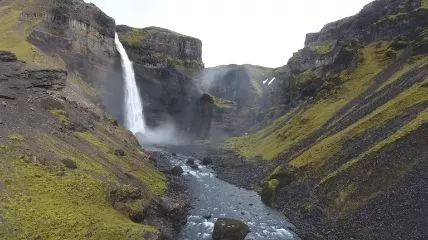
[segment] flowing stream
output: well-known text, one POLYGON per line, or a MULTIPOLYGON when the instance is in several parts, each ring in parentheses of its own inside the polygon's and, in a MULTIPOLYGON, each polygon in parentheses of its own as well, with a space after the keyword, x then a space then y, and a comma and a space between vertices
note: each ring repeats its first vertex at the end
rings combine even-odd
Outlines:
MULTIPOLYGON (((283 215, 278 211, 265 205, 261 200, 260 196, 256 192, 243 189, 230 184, 217 178, 214 172, 210 168, 198 164, 198 169, 194 169, 186 165, 186 162, 189 157, 179 154, 174 156, 170 153, 163 151, 159 151, 156 153, 161 155, 161 159, 165 159, 171 166, 181 166, 184 171, 183 175, 186 181, 189 193, 192 200, 192 208, 186 224, 180 233, 179 240, 192 240, 201 239, 212 240, 211 236, 214 226, 215 221, 219 218, 230 218, 244 221, 249 227, 251 231, 248 235, 246 239, 250 240, 292 240, 299 239, 297 235, 293 232, 294 227, 291 223, 287 222, 283 215)), ((195 163, 201 163, 197 159, 195 163)))
POLYGON ((123 70, 124 86, 124 93, 125 99, 124 103, 125 117, 125 127, 129 130, 135 134, 140 133, 145 134, 146 128, 143 112, 143 107, 142 100, 140 96, 138 87, 136 83, 134 70, 133 68, 133 64, 130 60, 116 32, 115 37, 115 41, 116 47, 121 57, 121 61, 123 70))
MULTIPOLYGON (((299 239, 292 231, 293 226, 285 220, 284 216, 276 210, 265 206, 256 192, 242 189, 218 179, 210 168, 201 166, 197 169, 193 169, 185 164, 188 157, 181 155, 173 155, 167 152, 160 151, 162 158, 167 160, 170 166, 182 166, 192 202, 192 209, 185 225, 180 234, 179 240, 213 239, 211 237, 215 221, 219 218, 223 217, 236 219, 244 221, 250 228, 251 232, 246 239, 259 240, 265 239, 274 240, 284 240, 299 239)), ((116 46, 120 54, 123 71, 125 99, 125 127, 135 134, 141 134, 150 133, 146 127, 144 119, 142 102, 136 82, 132 63, 116 33, 115 40, 116 46)))

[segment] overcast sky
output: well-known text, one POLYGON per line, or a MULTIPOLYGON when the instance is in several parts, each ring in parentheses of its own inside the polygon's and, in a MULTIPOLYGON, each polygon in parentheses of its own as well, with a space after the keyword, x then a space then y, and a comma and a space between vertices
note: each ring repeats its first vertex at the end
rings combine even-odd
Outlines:
POLYGON ((318 32, 325 24, 357 13, 365 5, 372 0, 235 0, 102 0, 84 0, 94 3, 109 15, 116 19, 117 24, 124 24, 134 27, 158 26, 201 39, 203 43, 203 59, 207 67, 225 64, 252 64, 273 67, 278 67, 286 64, 292 53, 303 47, 306 32, 318 32))

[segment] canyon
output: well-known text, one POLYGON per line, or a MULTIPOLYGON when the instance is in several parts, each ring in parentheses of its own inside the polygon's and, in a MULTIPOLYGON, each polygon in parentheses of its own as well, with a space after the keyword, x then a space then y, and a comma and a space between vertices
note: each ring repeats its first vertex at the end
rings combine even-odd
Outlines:
POLYGON ((96 6, 80 0, 2 0, 0 4, 0 180, 0 239, 185 239, 194 236, 210 239, 215 219, 225 217, 245 220, 252 231, 248 236, 257 239, 420 239, 427 238, 428 218, 426 214, 428 151, 428 2, 424 0, 375 0, 355 15, 326 25, 320 32, 307 34, 305 43, 284 66, 277 68, 248 65, 228 65, 205 68, 202 57, 203 43, 198 39, 158 27, 136 28, 118 24, 96 6), (127 105, 139 106, 126 101, 126 66, 132 67, 135 85, 131 87, 141 99, 141 108, 134 111, 139 119, 138 129, 129 125, 127 105), (226 205, 216 198, 228 200, 226 205))

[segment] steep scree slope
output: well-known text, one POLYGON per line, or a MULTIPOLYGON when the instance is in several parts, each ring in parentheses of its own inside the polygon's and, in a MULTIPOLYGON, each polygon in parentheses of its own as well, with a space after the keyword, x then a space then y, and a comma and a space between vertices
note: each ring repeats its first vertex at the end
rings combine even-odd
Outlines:
POLYGON ((318 239, 425 239, 428 235, 425 227, 428 223, 425 200, 428 196, 426 187, 427 177, 428 78, 428 11, 426 1, 415 0, 399 1, 378 0, 366 6, 359 14, 327 25, 318 33, 308 34, 304 48, 295 54, 283 69, 288 69, 278 76, 277 96, 281 96, 280 92, 291 91, 298 93, 293 97, 300 103, 286 114, 254 134, 244 137, 230 139, 226 146, 248 158, 260 158, 272 160, 277 167, 260 183, 262 196, 267 203, 279 208, 301 228, 304 237, 318 239))

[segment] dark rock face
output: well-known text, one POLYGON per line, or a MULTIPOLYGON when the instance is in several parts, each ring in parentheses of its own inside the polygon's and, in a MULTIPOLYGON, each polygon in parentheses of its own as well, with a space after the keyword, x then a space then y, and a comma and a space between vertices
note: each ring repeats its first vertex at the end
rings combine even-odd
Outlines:
POLYGON ((202 165, 209 165, 213 163, 213 160, 209 157, 204 157, 202 161, 202 165))
POLYGON ((202 55, 202 42, 198 39, 180 34, 166 29, 155 27, 150 27, 142 29, 137 29, 122 25, 117 27, 120 38, 129 47, 134 49, 129 54, 131 59, 138 63, 150 68, 167 68, 171 65, 183 65, 185 72, 198 71, 203 70, 202 55), (191 69, 192 67, 196 69, 191 69))
POLYGON ((96 93, 87 94, 83 91, 72 87, 66 91, 83 92, 76 96, 72 94, 66 96, 77 102, 97 108, 101 105, 116 119, 120 119, 122 114, 122 102, 123 94, 117 91, 120 86, 118 79, 121 79, 120 59, 116 52, 114 41, 114 35, 116 27, 114 19, 108 16, 92 4, 88 4, 81 0, 61 1, 51 0, 46 1, 35 0, 21 13, 20 22, 31 25, 30 34, 26 40, 47 55, 56 57, 58 62, 52 63, 68 70, 72 79, 80 78, 91 86, 97 89, 96 93))
POLYGON ((199 88, 196 78, 201 72, 204 66, 201 59, 202 44, 200 40, 186 36, 164 29, 153 27, 141 29, 136 29, 125 26, 118 26, 117 30, 119 37, 125 48, 130 58, 134 63, 134 68, 138 85, 143 99, 145 115, 147 124, 151 127, 156 127, 165 123, 172 123, 181 133, 193 138, 205 138, 208 134, 211 122, 212 103, 205 101, 202 97, 203 93, 199 88))
POLYGON ((264 105, 268 103, 267 99, 278 99, 270 94, 272 88, 262 83, 267 78, 270 80, 276 76, 273 69, 249 65, 227 65, 205 69, 201 80, 203 89, 211 94, 214 99, 213 120, 213 126, 216 129, 211 134, 213 138, 223 138, 227 136, 231 136, 241 135, 252 130, 263 123, 263 117, 264 113, 267 109, 264 105))
POLYGON ((178 166, 174 167, 169 171, 171 175, 178 176, 179 176, 184 172, 181 166, 178 166))
POLYGON ((194 159, 190 158, 186 161, 186 165, 190 166, 192 169, 197 169, 199 168, 198 164, 196 164, 194 159))
POLYGON ((48 90, 53 90, 57 91, 61 90, 65 87, 67 76, 67 71, 63 70, 45 69, 38 69, 35 67, 29 66, 17 60, 13 61, 16 57, 13 53, 2 51, 0 51, 0 56, 4 56, 0 60, 2 63, 2 71, 0 71, 0 80, 2 83, 0 91, 0 98, 8 99, 12 100, 16 98, 16 94, 9 89, 38 88, 48 90), (4 79, 4 82, 1 80, 4 79))
POLYGON ((416 0, 402 1, 396 0, 376 0, 366 6, 361 12, 354 16, 350 17, 328 24, 318 33, 311 33, 307 35, 305 45, 307 46, 312 43, 338 39, 345 40, 357 39, 369 42, 395 38, 400 35, 413 36, 417 35, 417 29, 413 26, 426 26, 428 23, 426 16, 428 9, 421 8, 422 0, 416 0))
POLYGON ((60 90, 64 88, 65 87, 65 83, 67 76, 67 72, 63 70, 31 70, 27 72, 28 74, 28 78, 34 79, 31 83, 32 87, 38 87, 48 89, 56 90, 60 90))
POLYGON ((10 62, 17 61, 17 58, 13 53, 9 52, 1 51, 0 54, 0 61, 6 62, 10 62))
POLYGON ((65 168, 66 166, 67 168, 72 170, 77 169, 77 165, 73 160, 66 158, 68 159, 64 159, 60 161, 64 164, 65 168))
POLYGON ((214 226, 213 235, 213 240, 244 240, 246 236, 250 231, 248 226, 244 223, 238 220, 222 218, 221 218, 216 221, 216 222, 214 226))
POLYGON ((116 149, 114 152, 115 155, 118 156, 125 156, 125 154, 124 150, 120 149, 116 149))

